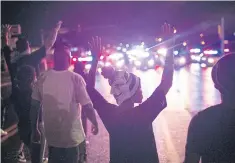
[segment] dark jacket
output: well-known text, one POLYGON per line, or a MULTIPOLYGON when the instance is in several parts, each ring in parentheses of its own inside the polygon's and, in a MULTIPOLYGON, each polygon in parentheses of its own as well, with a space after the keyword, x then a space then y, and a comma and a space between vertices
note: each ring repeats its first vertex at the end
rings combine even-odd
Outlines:
POLYGON ((152 127, 152 123, 158 115, 167 105, 165 95, 158 87, 154 92, 147 100, 138 106, 133 108, 127 109, 121 108, 118 106, 108 103, 96 89, 92 88, 87 88, 90 97, 93 103, 94 107, 97 111, 107 130, 109 134, 110 138, 110 163, 159 163, 153 131, 152 127))

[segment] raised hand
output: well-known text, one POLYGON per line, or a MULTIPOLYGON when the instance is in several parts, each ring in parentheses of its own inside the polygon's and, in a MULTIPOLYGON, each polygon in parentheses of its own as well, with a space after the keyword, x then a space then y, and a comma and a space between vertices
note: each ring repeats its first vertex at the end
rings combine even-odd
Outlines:
POLYGON ((11 25, 2 25, 2 37, 3 35, 2 40, 2 47, 9 45, 8 44, 9 38, 9 34, 12 27, 11 25))
POLYGON ((175 39, 173 34, 175 33, 173 32, 174 30, 173 26, 169 25, 171 24, 164 23, 161 28, 162 29, 162 33, 163 37, 167 40, 166 43, 166 44, 170 46, 174 43, 175 39))
POLYGON ((56 25, 55 27, 49 35, 47 39, 45 41, 45 46, 47 50, 47 51, 51 49, 51 48, 54 44, 57 38, 57 36, 62 24, 62 21, 59 21, 56 25))
POLYGON ((2 33, 5 34, 9 34, 10 31, 12 27, 11 25, 5 24, 7 25, 2 25, 2 33))
POLYGON ((102 52, 102 45, 101 38, 97 36, 96 37, 92 37, 92 38, 88 43, 88 45, 94 58, 98 60, 102 52))
MULTIPOLYGON (((173 50, 169 49, 165 59, 165 64, 164 69, 162 75, 162 79, 159 87, 163 90, 165 94, 167 94, 172 85, 173 78, 174 66, 174 57, 173 50)), ((174 44, 174 38, 171 38, 172 35, 173 37, 173 29, 170 24, 166 24, 166 22, 162 27, 163 33, 165 37, 169 39, 166 42, 168 48, 172 48, 171 46, 174 44)))

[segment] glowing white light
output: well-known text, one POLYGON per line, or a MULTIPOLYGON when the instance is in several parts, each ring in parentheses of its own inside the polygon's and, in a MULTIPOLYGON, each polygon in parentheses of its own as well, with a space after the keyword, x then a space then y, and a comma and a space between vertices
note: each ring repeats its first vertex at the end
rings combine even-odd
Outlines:
POLYGON ((148 52, 144 52, 140 54, 142 54, 142 57, 146 58, 147 56, 148 58, 150 54, 148 52))
POLYGON ((76 61, 77 61, 77 58, 74 58, 71 60, 76 61))
POLYGON ((158 38, 158 41, 161 42, 162 40, 162 38, 158 38))
POLYGON ((129 44, 126 44, 127 49, 129 46, 129 44))
POLYGON ((180 64, 185 64, 186 62, 186 58, 185 57, 181 57, 179 61, 180 64))
POLYGON ((157 52, 160 54, 165 56, 167 53, 167 49, 163 48, 159 49, 157 52))
POLYGON ((118 68, 122 67, 124 65, 125 61, 123 60, 121 60, 117 62, 116 65, 118 68))
POLYGON ((88 57, 81 58, 83 57, 78 58, 78 61, 82 62, 83 61, 88 61, 89 62, 93 60, 92 56, 88 56, 88 57))
POLYGON ((102 71, 102 69, 100 68, 98 68, 98 72, 101 73, 102 71))
POLYGON ((125 48, 123 48, 122 51, 125 52, 128 50, 125 48))
POLYGON ((106 67, 111 66, 111 63, 110 62, 106 62, 105 65, 106 67))
POLYGON ((136 61, 133 63, 137 66, 140 66, 141 64, 141 62, 137 60, 138 61, 136 61))
POLYGON ((100 55, 100 60, 103 60, 104 58, 103 54, 101 57, 100 55))
POLYGON ((203 63, 202 62, 201 67, 205 68, 203 67, 206 67, 206 65, 207 64, 203 63))
POLYGON ((173 55, 178 55, 179 52, 177 51, 172 52, 175 54, 173 55))
POLYGON ((79 48, 75 47, 70 49, 72 50, 70 51, 75 52, 79 50, 77 49, 79 48))
POLYGON ((91 51, 87 51, 86 53, 87 55, 91 55, 91 51))
POLYGON ((154 65, 154 60, 152 59, 148 61, 148 66, 150 66, 150 67, 154 65))
POLYGON ((210 63, 214 63, 214 59, 213 58, 209 58, 208 61, 210 63))
POLYGON ((224 52, 229 52, 231 50, 227 49, 224 49, 224 52))
POLYGON ((86 68, 87 70, 91 68, 91 64, 86 64, 85 66, 85 70, 86 68))
POLYGON ((145 51, 149 51, 149 48, 146 48, 145 51))
POLYGON ((122 53, 112 53, 109 57, 110 59, 117 60, 124 57, 122 53))
POLYGON ((194 49, 190 49, 190 53, 200 53, 202 51, 200 49, 196 48, 194 49))
POLYGON ((208 55, 218 54, 218 51, 216 50, 207 50, 209 51, 204 51, 204 54, 210 54, 208 55))

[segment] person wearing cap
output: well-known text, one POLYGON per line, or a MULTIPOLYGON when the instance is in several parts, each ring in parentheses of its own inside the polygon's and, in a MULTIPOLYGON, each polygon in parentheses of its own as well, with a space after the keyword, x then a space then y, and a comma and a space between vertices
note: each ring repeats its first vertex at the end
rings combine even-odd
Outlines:
MULTIPOLYGON (((9 25, 3 25, 3 34, 2 39, 4 56, 8 67, 11 79, 12 87, 11 100, 14 106, 16 112, 19 119, 18 126, 18 131, 20 138, 24 144, 29 145, 31 132, 31 128, 30 124, 29 113, 26 115, 21 115, 26 112, 22 110, 31 110, 25 107, 30 106, 30 99, 26 100, 24 105, 21 104, 22 102, 18 100, 22 97, 29 97, 22 92, 18 91, 19 85, 17 77, 18 73, 25 73, 22 71, 18 71, 22 66, 27 65, 32 67, 36 73, 38 77, 39 71, 38 67, 41 60, 45 57, 47 52, 53 45, 56 39, 59 30, 61 26, 62 22, 58 22, 56 26, 45 41, 45 43, 40 49, 36 51, 31 53, 31 49, 29 45, 29 41, 23 37, 19 37, 16 43, 16 50, 12 51, 8 44, 8 42, 11 26, 9 25)), ((22 144, 19 153, 19 161, 26 162, 22 151, 24 146, 22 144)), ((38 158, 34 161, 38 162, 38 158)))
POLYGON ((105 79, 108 79, 109 84, 111 87, 111 92, 110 92, 114 97, 115 98, 118 105, 121 105, 126 99, 130 98, 133 94, 133 92, 129 90, 129 86, 132 78, 135 77, 136 77, 133 73, 129 73, 126 71, 116 71, 113 67, 109 66, 101 68, 103 69, 101 73, 105 79))
MULTIPOLYGON (((91 131, 95 136, 98 132, 98 125, 92 103, 86 89, 86 83, 80 74, 68 70, 70 63, 70 56, 71 54, 70 47, 62 37, 55 43, 54 50, 54 68, 46 71, 41 74, 36 83, 33 90, 32 97, 31 115, 32 119, 37 119, 41 105, 42 107, 42 115, 44 122, 44 127, 45 135, 49 149, 49 163, 75 163, 79 162, 83 163, 80 156, 79 146, 85 142, 85 136, 81 121, 81 108, 85 110, 86 115, 92 124, 91 131)), ((36 126, 36 120, 32 123, 36 126)))
POLYGON ((221 103, 210 107, 200 112, 195 116, 192 119, 189 126, 186 146, 185 159, 184 163, 199 163, 200 159, 202 163, 207 163, 211 162, 220 163, 231 163, 235 161, 235 55, 231 54, 223 57, 216 63, 212 69, 212 79, 214 83, 215 88, 220 92, 221 96, 221 103))
MULTIPOLYGON (((110 163, 158 163, 159 161, 157 153, 154 135, 152 127, 152 123, 162 110, 167 106, 166 95, 171 87, 173 78, 173 68, 174 58, 173 53, 169 53, 166 58, 166 62, 162 77, 162 80, 160 84, 146 101, 142 102, 143 97, 142 93, 141 84, 141 79, 134 75, 130 75, 128 83, 129 91, 131 96, 121 103, 121 105, 115 105, 108 102, 94 87, 88 85, 87 89, 93 103, 94 107, 99 115, 103 123, 109 134, 110 146, 110 163), (139 104, 139 106, 134 107, 135 102, 139 104)), ((101 46, 98 37, 95 42, 98 47, 91 46, 91 49, 100 49, 101 46)), ((95 72, 96 68, 93 64, 91 68, 95 72)), ((94 55, 100 53, 100 50, 95 50, 97 51, 94 55)), ((95 81, 95 74, 93 74, 93 81, 95 81)))

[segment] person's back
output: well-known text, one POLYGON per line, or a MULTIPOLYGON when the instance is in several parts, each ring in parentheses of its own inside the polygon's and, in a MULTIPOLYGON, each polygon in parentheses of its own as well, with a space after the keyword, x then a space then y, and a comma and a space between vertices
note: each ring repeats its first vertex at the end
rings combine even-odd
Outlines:
MULTIPOLYGON (((78 88, 83 80, 81 76, 67 70, 61 71, 56 71, 52 69, 42 74, 38 83, 41 90, 42 94, 43 117, 45 125, 45 132, 48 143, 50 146, 59 147, 68 147, 75 146, 81 143, 84 139, 84 133, 81 125, 80 116, 80 105, 78 101, 76 101, 76 97, 83 93, 78 91, 75 87, 75 83, 78 88)), ((80 101, 82 104, 85 101, 80 101)))
POLYGON ((227 55, 219 60, 213 68, 212 71, 212 79, 215 85, 215 88, 219 90, 221 94, 222 103, 208 108, 200 112, 194 117, 192 119, 189 126, 187 139, 185 159, 185 163, 198 163, 201 157, 202 163, 214 162, 217 163, 230 163, 235 161, 235 69, 231 67, 235 65, 235 55, 227 55))
MULTIPOLYGON (((187 147, 189 151, 196 151, 200 152, 202 163, 215 162, 230 162, 235 159, 235 104, 233 107, 227 106, 223 104, 219 104, 208 108, 201 112, 196 115, 193 119, 191 123, 194 124, 194 130, 192 134, 196 134, 195 144, 190 143, 187 147)), ((187 141, 193 141, 192 139, 187 141)))

